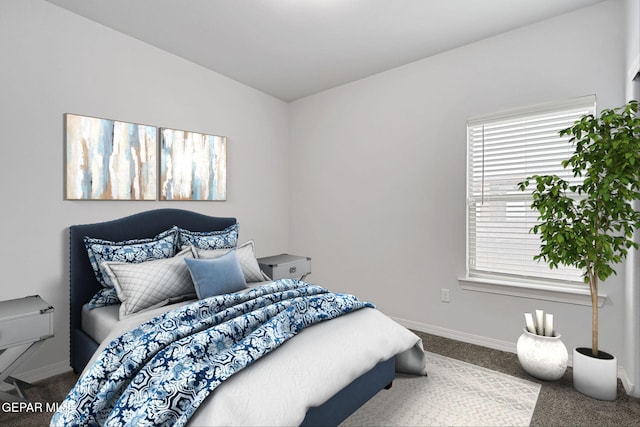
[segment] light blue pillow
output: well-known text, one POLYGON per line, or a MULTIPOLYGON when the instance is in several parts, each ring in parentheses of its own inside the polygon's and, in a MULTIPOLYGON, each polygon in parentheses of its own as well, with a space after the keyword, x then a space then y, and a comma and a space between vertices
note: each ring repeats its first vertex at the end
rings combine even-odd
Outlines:
POLYGON ((187 230, 176 226, 175 228, 178 232, 178 239, 179 249, 191 245, 200 249, 228 249, 237 247, 238 233, 238 222, 222 230, 215 231, 197 232, 187 230))
POLYGON ((236 292, 247 287, 242 269, 234 248, 227 253, 217 258, 207 259, 196 259, 186 258, 185 260, 195 286, 196 293, 199 299, 204 299, 213 296, 228 293, 236 292))

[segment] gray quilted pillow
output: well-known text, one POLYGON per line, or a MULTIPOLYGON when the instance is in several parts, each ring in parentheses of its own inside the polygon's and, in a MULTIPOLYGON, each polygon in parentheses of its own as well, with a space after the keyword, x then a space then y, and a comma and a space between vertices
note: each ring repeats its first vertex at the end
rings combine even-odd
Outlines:
MULTIPOLYGON (((260 269, 258 262, 255 255, 254 240, 249 240, 236 248, 236 254, 240 263, 245 279, 247 283, 264 281, 269 280, 260 269)), ((191 246, 196 258, 205 259, 217 258, 229 252, 229 249, 219 249, 209 250, 201 249, 191 246)))
POLYGON ((195 289, 188 269, 184 259, 193 257, 190 249, 182 251, 172 258, 148 261, 136 264, 116 262, 104 262, 103 266, 113 283, 119 298, 122 302, 120 309, 121 318, 145 309, 165 305, 174 301, 196 297, 195 289))

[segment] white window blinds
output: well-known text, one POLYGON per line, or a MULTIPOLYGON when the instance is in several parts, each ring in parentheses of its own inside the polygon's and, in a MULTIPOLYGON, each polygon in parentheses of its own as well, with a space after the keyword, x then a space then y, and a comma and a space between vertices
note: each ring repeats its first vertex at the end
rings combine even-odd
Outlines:
POLYGON ((574 150, 567 137, 560 138, 559 131, 570 126, 582 116, 595 111, 595 96, 589 96, 561 103, 549 104, 470 120, 467 125, 468 138, 467 215, 467 266, 469 276, 496 276, 508 279, 540 279, 566 281, 581 281, 582 272, 569 266, 551 270, 546 263, 534 261, 533 256, 539 253, 540 237, 528 231, 537 223, 538 212, 530 208, 532 200, 530 192, 520 192, 517 185, 528 176, 536 174, 556 174, 568 180, 574 180, 571 170, 562 168, 561 161, 570 157, 574 150))

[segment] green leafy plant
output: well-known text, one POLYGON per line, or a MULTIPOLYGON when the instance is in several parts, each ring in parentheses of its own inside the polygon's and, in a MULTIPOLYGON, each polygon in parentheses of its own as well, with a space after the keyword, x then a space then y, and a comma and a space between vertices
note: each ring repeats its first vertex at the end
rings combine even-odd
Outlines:
POLYGON ((528 177, 518 185, 521 191, 528 191, 530 184, 533 188, 533 200, 531 207, 539 212, 539 223, 530 230, 539 235, 541 240, 540 253, 533 259, 546 261, 552 269, 560 265, 573 266, 583 271, 584 280, 590 287, 592 314, 592 356, 598 356, 598 284, 617 272, 612 267, 625 259, 629 249, 638 247, 633 238, 633 233, 640 224, 640 213, 633 208, 633 201, 640 199, 640 120, 637 116, 639 102, 633 101, 619 108, 603 110, 600 116, 587 115, 575 122, 573 126, 560 132, 560 136, 570 136, 569 142, 575 145, 575 152, 569 159, 562 162, 563 168, 571 168, 574 176, 582 179, 582 184, 573 184, 555 175, 536 175, 528 177))

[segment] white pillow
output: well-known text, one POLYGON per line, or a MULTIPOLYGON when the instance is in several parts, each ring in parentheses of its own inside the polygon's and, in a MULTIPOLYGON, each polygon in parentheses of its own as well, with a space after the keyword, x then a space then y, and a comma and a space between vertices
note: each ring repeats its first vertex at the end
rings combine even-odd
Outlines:
MULTIPOLYGON (((260 269, 259 264, 255 255, 254 240, 250 240, 235 248, 236 254, 240 263, 245 279, 246 283, 259 282, 270 280, 260 269)), ((191 246, 192 250, 196 258, 205 259, 217 258, 229 252, 229 249, 219 249, 209 250, 201 249, 191 246)))
POLYGON ((148 261, 136 264, 115 262, 104 262, 103 266, 113 283, 119 298, 122 302, 120 309, 121 318, 139 311, 164 305, 179 300, 196 297, 195 289, 188 269, 184 259, 193 257, 191 250, 187 248, 171 258, 148 261))

